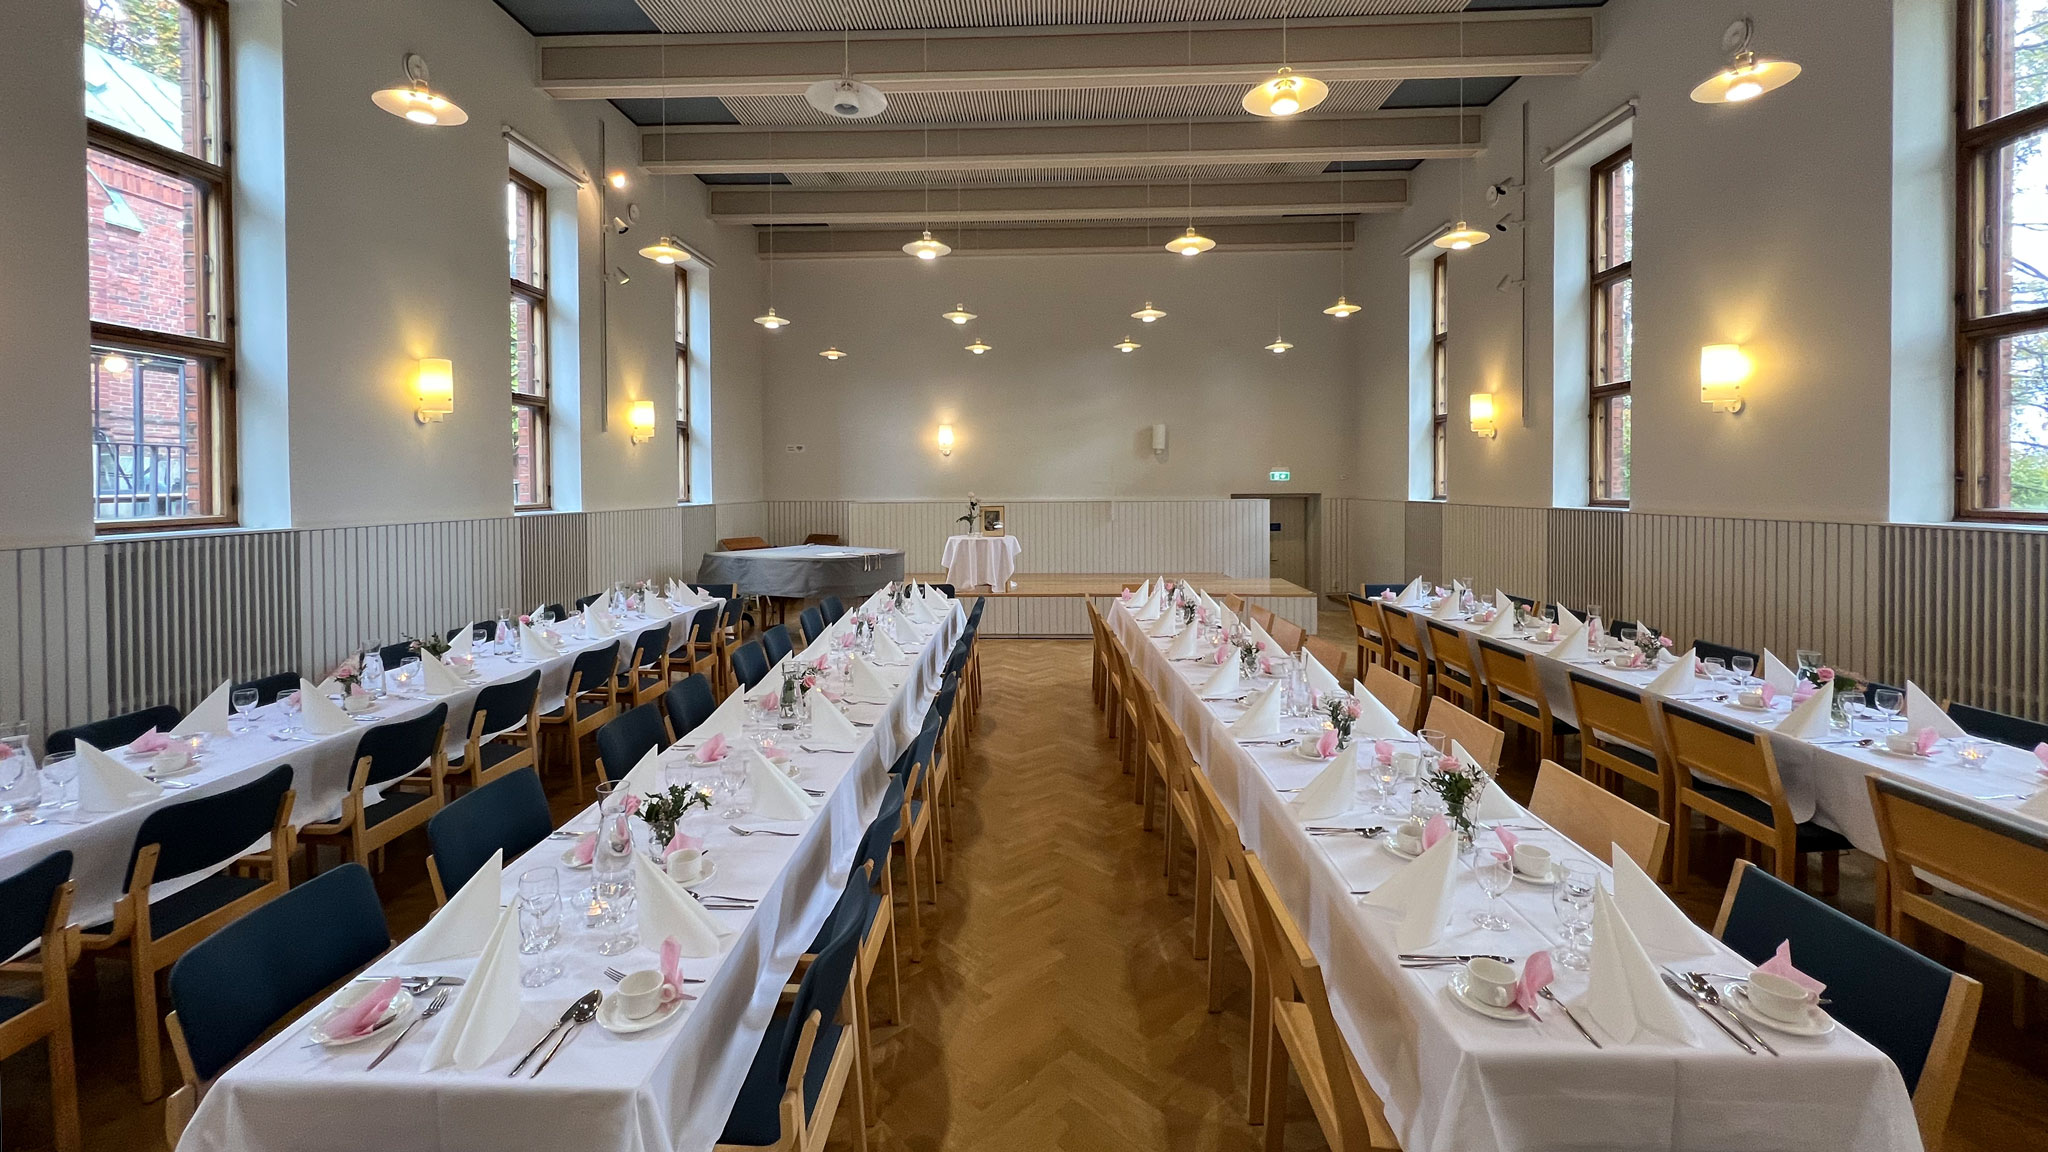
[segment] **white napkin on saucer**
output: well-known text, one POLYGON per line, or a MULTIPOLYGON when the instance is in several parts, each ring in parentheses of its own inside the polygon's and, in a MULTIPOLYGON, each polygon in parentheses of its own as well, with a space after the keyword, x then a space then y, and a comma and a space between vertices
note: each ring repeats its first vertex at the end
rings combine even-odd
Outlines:
POLYGON ((1508 638, 1514 635, 1516 616, 1513 603, 1509 602, 1509 607, 1498 611, 1494 618, 1481 629, 1481 635, 1488 638, 1508 638))
POLYGON ((895 691, 882 676, 858 653, 851 658, 848 701, 881 704, 891 702, 895 691))
POLYGON ((1651 878, 1643 871, 1620 845, 1611 843, 1612 894, 1615 907, 1643 946, 1675 957, 1696 955, 1707 948, 1704 935, 1651 878))
POLYGON ((1298 817, 1311 820, 1332 818, 1356 806, 1358 763, 1362 741, 1355 740, 1341 751, 1295 796, 1293 801, 1298 817))
POLYGON ((1965 736, 1965 732, 1937 703, 1915 684, 1909 680, 1906 686, 1906 707, 1907 731, 1915 733, 1926 728, 1933 728, 1940 738, 1952 738, 1965 736))
POLYGON ((616 790, 627 794, 646 795, 665 790, 665 773, 661 758, 662 749, 658 746, 649 749, 633 767, 622 777, 616 790))
POLYGON ((531 625, 521 623, 519 627, 519 638, 521 655, 529 661, 540 661, 554 658, 561 655, 560 649, 551 641, 531 625))
POLYGON ((456 634, 449 640, 448 656, 470 656, 474 653, 472 648, 474 631, 474 625, 467 625, 456 630, 456 634))
POLYGON ((1301 655, 1308 684, 1312 690, 1322 694, 1325 700, 1343 693, 1343 688, 1331 672, 1324 667, 1304 645, 1301 655))
POLYGON ((782 821, 805 820, 813 814, 813 803, 801 787, 753 746, 747 745, 737 752, 744 760, 753 794, 752 813, 759 819, 782 821))
POLYGON ((1658 674, 1646 687, 1650 693, 1667 696, 1680 696, 1696 692, 1703 684, 1697 674, 1698 664, 1694 649, 1688 649, 1675 663, 1658 674))
POLYGON ((633 867, 639 932, 642 947, 659 952, 665 939, 676 938, 682 956, 697 958, 716 956, 721 951, 722 939, 732 934, 721 929, 690 892, 675 881, 645 853, 635 851, 633 867))
POLYGON ((821 691, 813 690, 805 695, 809 705, 813 735, 811 742, 814 746, 831 748, 839 751, 852 752, 859 748, 863 740, 859 731, 821 691))
POLYGON ((1561 661, 1583 660, 1591 658, 1590 637, 1590 630, 1582 625, 1575 627, 1549 651, 1550 657, 1561 661))
POLYGON ((1395 599, 1396 606, 1419 605, 1429 590, 1429 585, 1423 577, 1418 576, 1411 581, 1398 595, 1395 599))
POLYGON ((900 646, 883 629, 877 628, 875 632, 872 649, 866 658, 870 662, 876 664, 901 665, 908 662, 908 658, 900 646))
POLYGON ((1556 617, 1561 630, 1567 630, 1584 627, 1584 622, 1562 605, 1556 605, 1556 617))
POLYGON ((1230 736, 1240 741, 1272 738, 1279 734, 1282 708, 1281 684, 1274 683, 1261 691, 1251 702, 1246 712, 1229 727, 1230 736))
POLYGON ((1413 951, 1433 946, 1442 934, 1450 915, 1459 838, 1453 829, 1360 900, 1362 904, 1395 912, 1403 918, 1396 934, 1397 946, 1404 951, 1413 951))
POLYGON ((1190 627, 1179 632, 1167 653, 1169 660, 1193 660, 1201 657, 1201 629, 1190 627))
POLYGON ((1217 666, 1216 672, 1205 682, 1201 690, 1201 696, 1205 699, 1212 699, 1237 696, 1241 685, 1240 661, 1233 650, 1222 665, 1217 666))
POLYGON ((470 1072, 487 1063, 519 1022, 521 1003, 521 968, 516 903, 500 911, 481 950, 481 958, 449 1008, 446 1021, 425 1056, 421 1069, 429 1071, 451 1065, 470 1072))
POLYGON ((1795 690, 1798 682, 1795 673, 1766 648, 1764 655, 1763 679, 1777 694, 1789 697, 1795 690))
POLYGON ((231 682, 223 681, 210 695, 170 731, 169 736, 179 737, 206 734, 225 736, 232 734, 229 724, 229 699, 231 691, 231 682))
POLYGON ((1589 981, 1580 1005, 1612 1039, 1627 1044, 1646 1034, 1655 1034, 1689 1045, 1697 1043, 1675 995, 1662 983, 1657 970, 1607 890, 1596 885, 1589 981))
POLYGON ((1169 610, 1162 613, 1159 619, 1149 631, 1149 635, 1154 638, 1168 638, 1178 635, 1182 630, 1179 611, 1175 610, 1169 610))
POLYGON ((299 695, 302 722, 306 730, 316 735, 335 735, 354 730, 357 726, 340 707, 302 678, 300 682, 299 695))
POLYGON ((76 740, 75 757, 77 763, 78 809, 88 813, 110 813, 160 798, 165 791, 162 786, 147 779, 84 740, 76 740))
POLYGON ((467 686, 463 678, 434 654, 422 651, 421 655, 424 689, 431 696, 445 696, 464 691, 467 686))
POLYGON ((1833 695, 1833 684, 1822 684, 1804 701, 1798 703, 1786 717, 1779 722, 1775 730, 1779 734, 1806 740, 1821 739, 1829 733, 1833 695))
POLYGON ((502 885, 503 853, 502 849, 494 853, 427 923, 403 943, 392 955, 392 964, 423 964, 442 960, 463 959, 480 955, 488 943, 499 916, 502 885))
POLYGON ((1358 681, 1354 679, 1352 696, 1360 702, 1361 714, 1354 722, 1354 730, 1372 739, 1401 740, 1410 736, 1398 720, 1384 704, 1358 681))
MULTIPOLYGON (((1495 781, 1490 780, 1481 794, 1476 811, 1476 820, 1483 821, 1517 822, 1528 818, 1527 812, 1507 795, 1502 787, 1495 781)), ((1462 747, 1453 742, 1454 753, 1469 761, 1462 747)))

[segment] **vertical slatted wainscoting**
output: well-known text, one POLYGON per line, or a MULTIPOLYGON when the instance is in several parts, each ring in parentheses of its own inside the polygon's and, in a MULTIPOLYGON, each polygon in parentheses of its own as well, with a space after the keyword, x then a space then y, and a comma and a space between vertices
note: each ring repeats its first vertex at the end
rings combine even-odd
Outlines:
POLYGON ((760 502, 745 502, 741 503, 719 503, 714 506, 715 536, 710 547, 715 548, 717 539, 751 536, 767 537, 766 503, 760 502))
POLYGON ((1422 576, 1440 583, 1444 578, 1444 503, 1412 500, 1404 508, 1404 580, 1422 576))
POLYGON ((242 680, 300 668, 298 629, 301 614, 297 551, 292 533, 281 531, 188 536, 113 542, 98 547, 104 556, 110 679, 109 713, 118 713, 166 703, 190 709, 224 680, 242 680))
POLYGON ((1828 662, 1853 673, 1873 675, 1883 666, 1879 637, 1883 601, 1882 526, 1631 514, 1625 524, 1624 594, 1611 610, 1642 619, 1674 635, 1681 644, 1698 637, 1751 649, 1767 647, 1787 658, 1799 648, 1819 648, 1828 662))
POLYGON ((1270 546, 1269 531, 1270 504, 1263 500, 1114 502, 1111 506, 1109 567, 1089 570, 1119 573, 1217 571, 1235 578, 1262 578, 1269 575, 1270 546))
POLYGON ((108 714, 108 627, 100 606, 106 603, 103 546, 77 545, 0 551, 0 722, 26 721, 38 746, 50 731, 108 714))
POLYGON ((1884 540, 1881 620, 1885 635, 1882 673, 1894 683, 1909 677, 1934 696, 2040 719, 2048 718, 2048 533, 1997 529, 1891 526, 1881 529, 1884 540))
POLYGON ((516 601, 522 613, 544 603, 569 603, 584 593, 590 564, 589 521, 580 513, 530 513, 517 516, 519 563, 519 593, 516 601))
POLYGON ((690 551, 690 523, 682 507, 595 512, 585 514, 589 544, 586 572, 578 595, 589 594, 618 581, 651 578, 695 579, 702 549, 690 551))
POLYGON ((1519 589, 1544 587, 1547 579, 1547 509, 1450 504, 1442 508, 1442 576, 1452 579, 1470 578, 1475 594, 1489 598, 1494 588, 1520 593, 1519 589))
POLYGON ((365 642, 388 643, 432 629, 443 630, 523 603, 525 578, 522 562, 521 521, 508 517, 486 519, 312 530, 297 533, 300 598, 300 668, 307 672, 323 671, 365 642))
POLYGON ((1403 502, 1338 497, 1324 499, 1323 563, 1326 591, 1340 595, 1356 592, 1362 583, 1407 582, 1404 554, 1405 506, 1403 502))
MULTIPOLYGON (((1518 589, 1505 589, 1513 593, 1562 603, 1576 611, 1589 604, 1600 604, 1612 614, 1636 612, 1625 600, 1623 570, 1626 511, 1587 508, 1556 508, 1548 511, 1546 553, 1549 572, 1539 591, 1523 592, 1518 589)), ((1670 626, 1651 618, 1651 626, 1667 630, 1670 626)))
POLYGON ((767 502, 764 506, 765 537, 772 544, 778 546, 800 544, 809 536, 815 534, 832 534, 848 539, 849 502, 830 500, 786 500, 767 502))
MULTIPOLYGON (((939 571, 946 537, 966 528, 954 519, 966 512, 966 501, 854 502, 848 508, 848 544, 861 547, 902 549, 905 553, 905 572, 912 573, 939 571)), ((1032 540, 1024 539, 1025 553, 1018 559, 1019 570, 1035 570, 1032 540)), ((1006 514, 1013 525, 1020 509, 1017 504, 1006 505, 1006 514)))

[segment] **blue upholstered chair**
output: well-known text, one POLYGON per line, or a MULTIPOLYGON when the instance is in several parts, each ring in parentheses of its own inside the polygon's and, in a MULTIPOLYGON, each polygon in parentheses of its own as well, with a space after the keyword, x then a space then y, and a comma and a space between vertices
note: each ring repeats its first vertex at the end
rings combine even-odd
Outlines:
POLYGON ((826 596, 818 603, 828 624, 836 623, 844 614, 846 610, 840 596, 826 596))
POLYGON ((525 767, 538 768, 540 671, 536 670, 518 680, 486 686, 478 695, 462 753, 449 762, 449 780, 473 790, 525 767))
POLYGON ((166 733, 183 719, 183 712, 174 706, 160 705, 51 732, 45 744, 46 753, 71 752, 80 739, 103 751, 123 747, 153 728, 166 733))
POLYGON ((735 690, 742 691, 753 688, 767 675, 770 665, 762 642, 757 640, 742 645, 732 651, 730 661, 736 685, 735 690))
POLYGON ((814 604, 802 610, 800 614, 800 627, 807 645, 816 641, 824 632, 827 626, 824 610, 819 606, 814 604))
POLYGON ((1762 659, 1757 653, 1723 644, 1696 638, 1693 647, 1696 658, 1701 660, 1718 659, 1731 668, 1734 657, 1745 656, 1752 660, 1758 675, 1762 673, 1762 659))
POLYGON ((716 709, 717 703, 710 681, 703 674, 693 674, 675 683, 664 695, 663 703, 667 718, 669 742, 673 743, 693 731, 707 720, 716 709))
POLYGON ((427 822, 429 851, 427 871, 438 908, 487 862, 493 853, 503 850, 503 864, 509 868, 519 856, 546 839, 554 828, 547 798, 534 767, 527 766, 506 774, 448 804, 427 822))
POLYGON ((760 640, 770 667, 778 666, 795 649, 787 628, 779 624, 768 628, 761 635, 760 640))
POLYGON ((317 844, 335 844, 345 858, 368 866, 372 854, 405 833, 422 826, 444 803, 447 763, 444 748, 447 704, 439 704, 417 718, 373 726, 358 740, 350 786, 338 817, 300 827, 297 838, 308 845, 308 871, 314 870, 317 844), (384 785, 379 800, 367 803, 366 787, 384 785))
POLYGON ((670 680, 669 624, 664 623, 642 631, 636 636, 633 647, 618 671, 620 703, 626 706, 636 706, 654 702, 666 688, 670 680))
POLYGON ((2032 748, 2048 740, 2048 724, 2042 723, 1959 703, 1951 703, 1947 708, 1948 714, 1964 731, 1981 738, 2024 748, 2032 748))
POLYGON ((29 951, 23 961, 35 961, 42 986, 40 998, 30 999, 12 995, 0 997, 0 1058, 10 1057, 40 1040, 48 1039, 53 1144, 61 1152, 78 1152, 81 1144, 73 1036, 68 989, 70 951, 67 936, 74 885, 70 880, 73 854, 62 849, 0 882, 0 955, 12 956, 29 951))
POLYGON ((258 693, 257 705, 261 707, 274 703, 279 697, 299 689, 301 677, 296 671, 278 673, 234 684, 232 690, 253 689, 258 693))
POLYGON ((599 753, 602 778, 611 781, 621 780, 648 752, 666 746, 667 733, 658 705, 650 703, 625 711, 598 730, 596 737, 599 753))

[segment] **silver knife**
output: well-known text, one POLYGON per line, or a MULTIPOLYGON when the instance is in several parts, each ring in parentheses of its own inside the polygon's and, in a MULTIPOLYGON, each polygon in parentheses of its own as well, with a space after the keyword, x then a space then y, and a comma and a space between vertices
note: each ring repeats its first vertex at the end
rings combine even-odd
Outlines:
POLYGON ((1752 1045, 1737 1034, 1687 988, 1667 972, 1659 971, 1660 978, 1673 992, 1691 1004, 1747 1053, 1753 1055, 1758 1054, 1752 1045))
POLYGON ((1695 977, 1690 974, 1681 975, 1673 971, 1672 975, 1681 979, 1694 990, 1695 997, 1720 1010, 1736 1023, 1751 1040, 1774 1057, 1781 1055, 1741 1015, 1728 1008, 1712 985, 1704 976, 1695 977))
POLYGON ((517 1075, 521 1068, 537 1054, 555 1034, 573 1019, 577 1011, 578 1000, 566 1008, 559 1019, 508 1073, 508 1077, 517 1075))

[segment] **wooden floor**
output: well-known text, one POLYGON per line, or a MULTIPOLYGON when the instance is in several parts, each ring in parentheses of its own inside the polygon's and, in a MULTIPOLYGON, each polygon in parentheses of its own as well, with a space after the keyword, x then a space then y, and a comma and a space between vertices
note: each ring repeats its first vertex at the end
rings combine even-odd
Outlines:
MULTIPOLYGON (((902 1152, 1154 1149, 1187 1152, 1259 1148, 1262 1132, 1244 1123, 1247 993, 1226 933, 1222 949, 1232 991, 1221 1014, 1204 1011, 1203 966, 1189 958, 1189 898, 1164 895, 1158 836, 1138 830, 1137 812, 1089 700, 1086 641, 992 639, 985 643, 983 727, 968 766, 942 904, 927 916, 926 962, 906 967, 904 1023, 877 1031, 882 1112, 869 1146, 902 1152)), ((2004 970, 1972 954, 1964 967, 1987 984, 1983 1011, 1946 1146, 1952 1152, 2048 1147, 2048 1021, 2018 1033, 2010 1021, 2011 985, 2004 970)), ((115 1152, 161 1148, 160 1107, 141 1105, 133 1093, 134 1058, 125 969, 110 962, 76 998, 87 1147, 115 1152)), ((40 1046, 0 1064, 0 1146, 11 1151, 49 1146, 44 1059, 40 1046)), ((432 909, 417 835, 395 847, 379 883, 397 934, 415 929, 432 909)), ((1289 1148, 1322 1148, 1320 1132, 1297 1087, 1290 1099, 1289 1148)), ((1844 906, 1868 915, 1868 871, 1850 864, 1844 880, 1844 906)), ((1696 918, 1710 915, 1719 891, 1701 879, 1680 900, 1696 918)), ((1534 775, 1525 763, 1504 772, 1510 791, 1525 797, 1534 775)), ((851 1148, 850 1103, 842 1109, 833 1145, 851 1148)), ((1325 612, 1325 633, 1349 627, 1337 609, 1325 612)), ((558 818, 576 808, 553 780, 558 818)))

